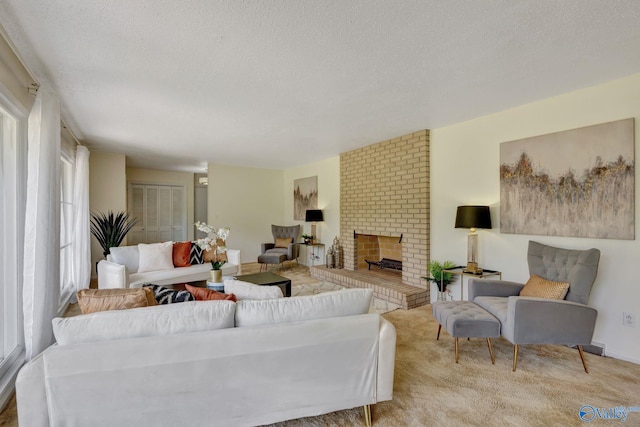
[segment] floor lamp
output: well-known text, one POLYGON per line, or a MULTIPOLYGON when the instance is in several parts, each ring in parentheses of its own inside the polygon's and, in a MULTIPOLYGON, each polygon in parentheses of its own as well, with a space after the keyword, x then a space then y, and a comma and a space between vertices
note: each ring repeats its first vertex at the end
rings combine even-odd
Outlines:
POLYGON ((475 232, 476 228, 491 229, 492 227, 489 206, 458 206, 456 215, 455 228, 467 228, 471 230, 468 236, 468 243, 467 266, 463 271, 474 274, 478 274, 482 273, 482 269, 478 267, 478 236, 475 232))

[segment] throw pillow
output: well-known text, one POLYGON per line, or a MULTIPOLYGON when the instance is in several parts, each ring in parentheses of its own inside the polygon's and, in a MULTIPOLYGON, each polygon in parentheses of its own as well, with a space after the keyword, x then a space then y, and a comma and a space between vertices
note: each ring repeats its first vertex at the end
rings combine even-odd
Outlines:
POLYGON ((277 248, 288 248, 288 245, 293 242, 293 238, 275 238, 275 243, 274 247, 277 248))
POLYGON ((255 300, 269 299, 284 298, 283 293, 279 286, 275 286, 259 285, 234 279, 226 279, 224 282, 224 290, 226 294, 234 294, 237 300, 242 300, 246 299, 255 300))
POLYGON ((561 300, 565 298, 569 288, 569 283, 563 282, 551 281, 536 275, 532 275, 520 292, 519 296, 527 296, 561 300))
POLYGON ((186 290, 190 292, 198 301, 223 300, 228 300, 236 302, 236 298, 234 294, 227 294, 215 291, 215 290, 197 287, 186 284, 185 286, 186 290))
POLYGON ((153 291, 157 304, 165 304, 178 303, 188 301, 195 301, 195 297, 189 292, 185 290, 175 290, 153 284, 147 284, 142 286, 145 288, 149 288, 153 291))
POLYGON ((153 293, 151 289, 132 288, 134 289, 84 289, 77 292, 77 298, 82 314, 86 314, 103 311, 116 310, 122 310, 140 307, 156 306, 156 301, 153 293))
POLYGON ((194 242, 192 242, 190 254, 190 264, 193 265, 203 264, 204 262, 203 257, 203 253, 202 248, 201 248, 194 242))
POLYGON ((114 247, 110 248, 110 260, 117 264, 124 265, 129 273, 134 273, 138 272, 139 264, 139 256, 138 245, 134 246, 114 247))
POLYGON ((169 242, 149 244, 138 244, 139 258, 139 266, 138 271, 139 273, 151 271, 170 270, 174 268, 173 263, 173 242, 169 241, 169 242))
POLYGON ((191 246, 191 242, 178 242, 174 243, 172 252, 173 262, 174 267, 187 267, 191 265, 190 260, 191 246))

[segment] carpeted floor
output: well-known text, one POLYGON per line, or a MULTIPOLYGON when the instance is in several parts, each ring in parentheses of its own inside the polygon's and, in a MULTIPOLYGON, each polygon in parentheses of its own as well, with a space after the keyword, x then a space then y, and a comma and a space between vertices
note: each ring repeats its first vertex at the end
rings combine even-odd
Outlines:
MULTIPOLYGON (((397 330, 397 343, 394 397, 392 401, 378 403, 374 408, 374 427, 416 426, 579 426, 586 423, 579 418, 578 411, 584 404, 597 408, 640 407, 640 365, 609 358, 586 354, 590 374, 584 373, 577 350, 559 346, 521 346, 517 372, 511 372, 513 347, 503 339, 493 340, 497 364, 491 365, 485 339, 460 340, 460 364, 454 364, 453 339, 443 330, 439 341, 435 340, 437 325, 431 314, 431 305, 410 310, 396 310, 382 315, 394 324, 397 330)), ((364 426, 362 407, 324 415, 279 423, 277 427, 364 426)), ((305 267, 294 267, 279 273, 292 279, 293 284, 310 283, 305 267)), ((17 426, 14 400, 0 416, 0 426, 17 426)), ((629 413, 625 426, 640 426, 640 413, 629 413)), ((621 421, 596 419, 588 425, 602 426, 615 425, 621 421)))

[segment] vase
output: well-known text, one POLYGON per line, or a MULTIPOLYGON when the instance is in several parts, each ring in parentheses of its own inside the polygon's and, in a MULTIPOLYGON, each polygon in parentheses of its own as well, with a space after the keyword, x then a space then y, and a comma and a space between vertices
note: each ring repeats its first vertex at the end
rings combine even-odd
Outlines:
POLYGON ((222 271, 220 270, 211 270, 210 272, 211 278, 211 282, 216 283, 221 283, 222 281, 222 271))
POLYGON ((446 292, 444 291, 438 291, 437 296, 437 301, 446 301, 446 292))

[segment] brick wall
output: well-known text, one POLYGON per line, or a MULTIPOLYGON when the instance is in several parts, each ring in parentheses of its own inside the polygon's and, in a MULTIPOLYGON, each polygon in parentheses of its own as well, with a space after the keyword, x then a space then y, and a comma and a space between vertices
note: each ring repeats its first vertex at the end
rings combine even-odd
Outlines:
POLYGON ((427 275, 427 261, 429 253, 429 130, 416 132, 340 154, 340 232, 344 253, 344 268, 352 270, 358 269, 358 249, 354 233, 361 234, 396 237, 403 235, 402 243, 403 283, 424 287, 425 283, 421 276, 427 275))

